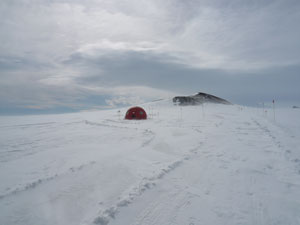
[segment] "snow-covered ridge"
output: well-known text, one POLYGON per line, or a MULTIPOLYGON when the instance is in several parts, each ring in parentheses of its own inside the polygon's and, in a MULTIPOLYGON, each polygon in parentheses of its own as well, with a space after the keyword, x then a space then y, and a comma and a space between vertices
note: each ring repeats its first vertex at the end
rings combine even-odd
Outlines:
POLYGON ((127 109, 85 112, 71 114, 15 117, 0 117, 0 129, 2 134, 0 138, 0 224, 71 224, 119 224, 262 224, 300 224, 300 152, 299 145, 300 135, 299 110, 277 110, 275 121, 272 112, 263 112, 259 109, 230 105, 219 105, 209 104, 185 107, 174 106, 171 101, 159 101, 142 105, 149 115, 149 119, 144 121, 127 121, 122 119, 127 109))

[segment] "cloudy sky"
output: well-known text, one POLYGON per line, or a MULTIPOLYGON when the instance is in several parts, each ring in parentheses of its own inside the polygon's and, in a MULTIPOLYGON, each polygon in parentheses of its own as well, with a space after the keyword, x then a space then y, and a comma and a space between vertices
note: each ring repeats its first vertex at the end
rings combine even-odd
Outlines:
POLYGON ((129 104, 138 104, 146 101, 183 94, 191 94, 201 91, 210 93, 224 98, 234 103, 246 105, 255 105, 260 102, 271 102, 273 98, 279 103, 300 105, 300 0, 138 0, 0 0, 0 114, 43 112, 60 112, 112 107, 129 104))

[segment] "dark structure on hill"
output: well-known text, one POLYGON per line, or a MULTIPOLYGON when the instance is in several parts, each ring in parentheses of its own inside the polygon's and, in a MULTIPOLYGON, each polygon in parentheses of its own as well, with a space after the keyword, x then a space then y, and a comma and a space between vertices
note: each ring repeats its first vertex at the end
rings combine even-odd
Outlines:
POLYGON ((205 103, 211 103, 228 104, 233 104, 226 100, 206 93, 199 92, 197 94, 189 96, 177 96, 173 98, 173 100, 174 104, 185 105, 197 105, 205 103))

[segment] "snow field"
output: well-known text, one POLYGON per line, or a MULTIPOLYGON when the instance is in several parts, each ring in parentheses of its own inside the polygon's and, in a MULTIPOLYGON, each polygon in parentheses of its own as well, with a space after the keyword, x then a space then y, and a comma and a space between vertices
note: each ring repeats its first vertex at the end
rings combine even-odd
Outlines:
MULTIPOLYGON (((249 108, 240 109, 236 106, 210 105, 194 107, 177 107, 166 101, 146 104, 142 106, 151 114, 147 121, 124 121, 116 110, 76 113, 72 114, 16 117, 0 117, 1 126, 0 149, 0 224, 101 224, 144 224, 195 224, 300 224, 300 196, 299 111, 279 111, 275 122, 269 117, 249 108), (280 117, 279 113, 293 115, 288 118, 280 117)), ((126 109, 121 109, 121 115, 125 115, 126 109)))

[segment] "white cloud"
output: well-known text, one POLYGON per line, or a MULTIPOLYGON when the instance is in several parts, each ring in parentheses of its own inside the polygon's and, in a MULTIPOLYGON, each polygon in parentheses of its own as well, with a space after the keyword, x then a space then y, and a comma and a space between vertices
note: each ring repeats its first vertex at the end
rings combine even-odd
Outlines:
POLYGON ((110 54, 112 52, 110 51, 125 52, 129 51, 144 52, 151 51, 162 52, 163 48, 163 44, 159 43, 154 43, 146 41, 142 41, 133 43, 134 42, 128 42, 120 41, 114 42, 110 40, 106 39, 104 39, 100 41, 95 43, 89 43, 81 46, 76 52, 77 53, 87 56, 94 56, 98 57, 100 55, 110 54))

